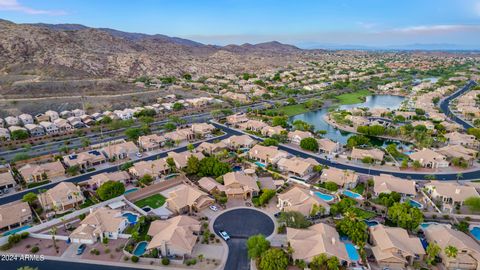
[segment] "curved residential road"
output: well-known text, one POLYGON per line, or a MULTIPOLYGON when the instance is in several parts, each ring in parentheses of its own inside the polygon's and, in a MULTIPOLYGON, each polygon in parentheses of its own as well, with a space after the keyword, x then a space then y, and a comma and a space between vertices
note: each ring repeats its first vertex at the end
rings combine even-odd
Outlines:
MULTIPOLYGON (((311 152, 309 152, 283 144, 279 144, 278 148, 289 153, 289 154, 304 158, 312 158, 321 164, 329 167, 333 167, 344 170, 352 170, 358 173, 371 175, 388 174, 407 179, 425 180, 425 175, 436 175, 436 180, 457 180, 457 173, 441 173, 431 172, 427 173, 421 172, 398 172, 385 170, 371 169, 367 167, 362 167, 349 164, 344 164, 330 161, 321 156, 311 152)), ((263 141, 263 138, 235 129, 213 122, 212 124, 221 129, 230 135, 247 135, 258 141, 263 141)), ((458 180, 469 180, 480 179, 480 170, 462 172, 462 178, 458 180)))
POLYGON ((470 80, 467 84, 449 96, 441 100, 439 103, 440 110, 448 117, 453 121, 461 125, 466 129, 473 127, 471 124, 465 121, 457 116, 451 111, 449 106, 451 101, 456 98, 464 94, 469 91, 472 87, 476 86, 477 84, 474 80, 470 80))
POLYGON ((225 270, 250 270, 250 260, 248 257, 246 243, 248 237, 259 234, 263 234, 266 237, 270 236, 274 231, 275 227, 275 223, 269 215, 259 210, 252 208, 246 208, 242 207, 229 210, 223 212, 213 220, 213 230, 220 238, 219 231, 224 230, 232 237, 226 242, 228 246, 228 257, 224 267, 225 270))

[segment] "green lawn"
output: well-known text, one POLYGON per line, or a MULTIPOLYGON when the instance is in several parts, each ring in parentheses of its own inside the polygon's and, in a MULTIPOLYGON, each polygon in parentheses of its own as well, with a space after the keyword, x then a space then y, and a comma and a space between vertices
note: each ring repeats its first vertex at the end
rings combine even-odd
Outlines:
POLYGON ((141 208, 146 207, 144 206, 149 206, 153 209, 161 207, 165 202, 166 198, 160 194, 155 194, 150 196, 135 202, 135 205, 141 208))
POLYGON ((285 106, 270 110, 268 111, 271 112, 282 113, 287 116, 292 116, 304 113, 310 111, 302 104, 297 104, 293 105, 289 105, 285 106))
POLYGON ((336 97, 342 105, 350 104, 354 104, 363 102, 363 97, 365 97, 372 94, 370 91, 366 90, 361 90, 351 93, 343 94, 336 97))
POLYGON ((351 208, 352 212, 356 214, 357 218, 362 219, 368 220, 373 218, 377 215, 373 212, 367 211, 359 208, 353 207, 355 208, 351 208))

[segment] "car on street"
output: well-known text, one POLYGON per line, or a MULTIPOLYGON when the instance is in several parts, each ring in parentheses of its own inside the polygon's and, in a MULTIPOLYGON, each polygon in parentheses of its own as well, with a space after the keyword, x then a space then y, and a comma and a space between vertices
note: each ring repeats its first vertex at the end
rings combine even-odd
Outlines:
POLYGON ((142 158, 142 153, 138 152, 137 151, 136 156, 140 158, 141 156, 142 158))
POLYGON ((217 206, 213 205, 212 204, 209 208, 213 211, 215 212, 219 210, 217 206))
POLYGON ((220 230, 222 231, 219 231, 220 236, 226 241, 227 241, 231 238, 230 237, 226 231, 220 230))
POLYGON ((84 252, 86 248, 86 244, 81 244, 77 249, 77 255, 80 255, 84 253, 82 252, 84 252))

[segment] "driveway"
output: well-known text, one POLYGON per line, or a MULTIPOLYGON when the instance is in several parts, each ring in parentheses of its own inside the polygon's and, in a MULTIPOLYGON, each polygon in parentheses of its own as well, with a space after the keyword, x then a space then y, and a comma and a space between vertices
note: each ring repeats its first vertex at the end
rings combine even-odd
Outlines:
POLYGON ((258 210, 242 208, 240 209, 230 210, 218 216, 214 222, 213 227, 214 230, 217 235, 220 230, 225 230, 230 235, 231 239, 226 242, 229 248, 228 257, 224 269, 229 270, 246 270, 250 269, 250 261, 247 255, 246 242, 248 238, 253 235, 260 234, 267 236, 271 235, 274 231, 275 226, 273 221, 269 216, 258 210))

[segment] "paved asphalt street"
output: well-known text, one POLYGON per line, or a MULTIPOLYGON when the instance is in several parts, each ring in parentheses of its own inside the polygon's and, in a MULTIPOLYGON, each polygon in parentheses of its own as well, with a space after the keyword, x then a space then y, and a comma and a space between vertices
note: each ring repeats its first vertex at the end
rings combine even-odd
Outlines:
POLYGON ((226 242, 229 248, 227 263, 225 265, 225 270, 246 270, 250 269, 249 264, 250 261, 247 255, 246 241, 250 236, 260 234, 267 236, 271 235, 274 230, 274 224, 271 218, 262 212, 252 209, 236 209, 224 213, 217 217, 213 226, 215 233, 218 234, 220 230, 224 230, 230 235, 231 239, 226 242))
POLYGON ((466 85, 455 92, 451 95, 446 98, 442 99, 440 102, 440 107, 441 111, 451 119, 461 125, 466 129, 470 128, 473 126, 472 125, 463 120, 458 117, 451 111, 449 107, 449 103, 454 99, 468 91, 470 88, 476 86, 477 84, 475 81, 471 80, 466 85))
POLYGON ((25 266, 36 267, 40 270, 87 270, 117 270, 115 269, 124 270, 134 270, 138 268, 123 267, 117 266, 103 265, 91 264, 75 262, 53 261, 47 260, 42 261, 34 261, 30 262, 22 261, 0 261, 0 269, 5 270, 16 270, 21 267, 25 266))

